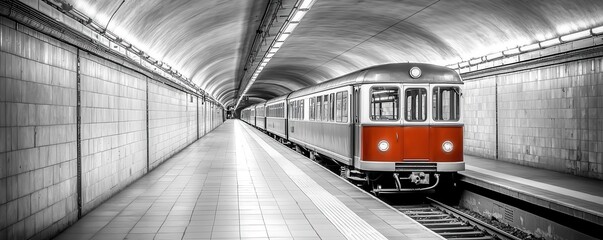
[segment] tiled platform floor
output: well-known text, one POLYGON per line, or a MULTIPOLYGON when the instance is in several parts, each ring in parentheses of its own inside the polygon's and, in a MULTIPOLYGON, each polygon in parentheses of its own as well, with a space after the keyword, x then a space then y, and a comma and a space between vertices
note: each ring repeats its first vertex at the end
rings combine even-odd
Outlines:
POLYGON ((442 239, 412 220, 300 155, 273 141, 268 137, 240 121, 230 120, 118 194, 90 213, 60 235, 57 239, 377 239, 381 238, 396 239, 442 239))
POLYGON ((466 171, 459 172, 463 176, 461 180, 487 188, 516 198, 523 199, 541 206, 572 215, 603 226, 603 181, 541 169, 488 159, 465 155, 466 171))

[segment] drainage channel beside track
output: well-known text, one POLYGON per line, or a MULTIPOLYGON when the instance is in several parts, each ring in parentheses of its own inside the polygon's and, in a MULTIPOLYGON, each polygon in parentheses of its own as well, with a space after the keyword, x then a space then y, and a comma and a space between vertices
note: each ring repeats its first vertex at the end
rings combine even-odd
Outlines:
POLYGON ((394 205, 392 206, 433 231, 448 239, 461 240, 494 240, 498 239, 505 240, 518 240, 520 239, 491 225, 464 213, 452 207, 439 202, 427 197, 428 203, 416 205, 394 205))

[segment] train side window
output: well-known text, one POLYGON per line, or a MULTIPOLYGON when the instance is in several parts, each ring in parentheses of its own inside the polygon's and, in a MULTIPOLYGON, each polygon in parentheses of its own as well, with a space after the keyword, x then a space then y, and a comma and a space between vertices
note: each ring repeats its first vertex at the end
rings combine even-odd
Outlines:
POLYGON ((304 106, 304 100, 302 99, 303 100, 299 100, 300 104, 299 110, 300 112, 299 116, 302 121, 304 118, 304 111, 305 113, 304 109, 305 111, 304 106))
POLYGON ((427 93, 426 89, 422 88, 407 88, 405 95, 406 100, 405 104, 406 106, 405 117, 406 121, 417 121, 419 122, 427 120, 427 93))
POLYGON ((322 109, 323 111, 321 120, 323 121, 327 121, 328 117, 328 103, 329 105, 328 95, 324 95, 323 98, 323 105, 322 109))
POLYGON ((296 119, 297 119, 297 101, 293 101, 293 108, 292 110, 293 114, 293 118, 296 119))
POLYGON ((317 96, 316 101, 316 113, 315 117, 316 121, 320 121, 321 120, 321 116, 322 110, 321 112, 322 106, 322 96, 317 96))
POLYGON ((337 122, 341 122, 342 120, 342 92, 338 92, 336 95, 336 106, 335 117, 337 122))
POLYGON ((435 87, 433 90, 433 119, 437 121, 458 121, 460 118, 460 89, 457 87, 435 87))
POLYGON ((342 122, 347 123, 348 121, 348 93, 349 92, 345 91, 343 92, 342 93, 342 122))
POLYGON ((314 116, 315 114, 314 110, 315 106, 315 100, 312 96, 309 100, 309 120, 314 120, 314 116))
POLYGON ((295 101, 295 118, 297 119, 301 118, 299 116, 299 101, 295 101))
POLYGON ((295 119, 299 119, 299 101, 295 101, 294 103, 295 105, 294 104, 295 108, 294 106, 295 114, 295 119))
POLYGON ((330 109, 329 114, 330 116, 329 121, 335 122, 335 93, 331 93, 330 96, 330 109))
POLYGON ((389 86, 387 87, 375 87, 371 88, 370 95, 371 96, 370 103, 370 119, 377 121, 384 121, 399 120, 399 88, 394 86, 389 86))

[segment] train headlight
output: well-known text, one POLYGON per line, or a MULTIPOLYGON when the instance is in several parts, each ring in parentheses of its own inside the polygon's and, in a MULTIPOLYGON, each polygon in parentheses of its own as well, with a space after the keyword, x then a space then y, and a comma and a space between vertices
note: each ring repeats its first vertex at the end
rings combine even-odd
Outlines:
POLYGON ((442 150, 445 152, 451 152, 453 149, 453 143, 449 141, 445 141, 442 145, 442 150))
POLYGON ((387 151, 389 148, 389 142, 385 140, 383 140, 378 143, 378 149, 383 152, 387 151))
POLYGON ((418 67, 412 67, 409 72, 409 73, 411 77, 417 79, 415 78, 419 78, 422 74, 422 72, 420 68, 418 67))

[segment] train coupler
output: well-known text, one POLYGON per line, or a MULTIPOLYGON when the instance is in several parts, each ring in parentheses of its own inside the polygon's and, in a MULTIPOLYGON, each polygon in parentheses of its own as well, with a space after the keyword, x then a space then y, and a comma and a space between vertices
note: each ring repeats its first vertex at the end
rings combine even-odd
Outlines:
POLYGON ((433 173, 435 178, 435 182, 432 186, 428 184, 430 183, 429 177, 429 173, 419 172, 413 172, 407 177, 400 177, 400 173, 393 173, 395 188, 383 188, 379 185, 371 191, 377 193, 388 193, 403 192, 420 191, 424 191, 432 189, 436 187, 439 183, 440 178, 438 173, 433 173), (428 185, 430 186, 422 187, 405 187, 406 184, 402 184, 401 180, 408 180, 416 185, 428 185))

